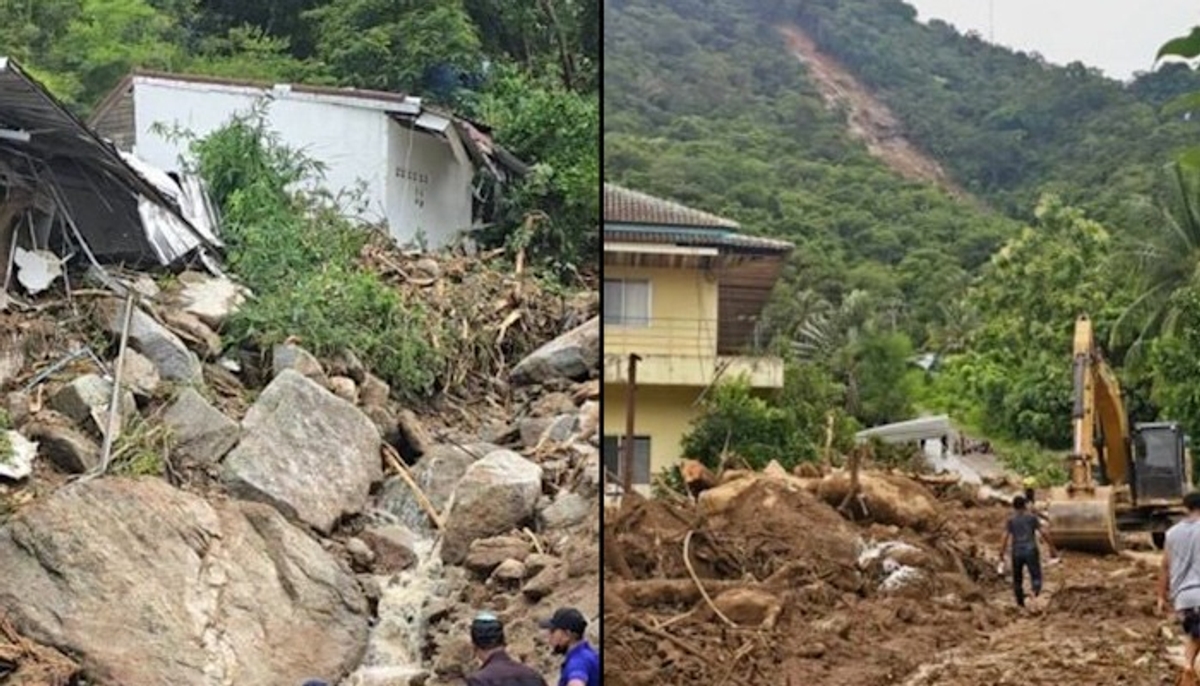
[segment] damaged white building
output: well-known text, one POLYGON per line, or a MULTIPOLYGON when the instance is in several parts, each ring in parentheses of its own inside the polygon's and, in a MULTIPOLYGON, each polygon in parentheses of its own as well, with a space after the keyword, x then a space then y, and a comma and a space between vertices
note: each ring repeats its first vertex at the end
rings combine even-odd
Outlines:
POLYGON ((0 256, 0 307, 17 280, 29 295, 47 288, 63 272, 65 263, 75 258, 97 265, 116 264, 138 267, 176 265, 196 256, 209 265, 204 253, 222 247, 215 228, 216 220, 199 180, 184 177, 174 178, 125 155, 99 137, 14 61, 0 56, 0 256))
POLYGON ((499 192, 511 178, 526 173, 522 163, 497 145, 483 126, 424 105, 420 98, 386 92, 293 85, 274 85, 255 82, 139 71, 128 76, 100 103, 90 121, 97 133, 161 170, 180 171, 189 142, 169 133, 182 130, 202 138, 265 100, 266 123, 287 147, 299 150, 325 166, 322 187, 341 198, 341 206, 349 215, 371 224, 386 224, 393 238, 400 244, 422 243, 429 248, 443 247, 491 220, 499 192))

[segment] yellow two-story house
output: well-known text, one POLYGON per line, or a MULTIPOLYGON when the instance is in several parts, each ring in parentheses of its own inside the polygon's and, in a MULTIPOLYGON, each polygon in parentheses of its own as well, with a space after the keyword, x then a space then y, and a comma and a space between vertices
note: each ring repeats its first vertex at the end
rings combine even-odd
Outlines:
POLYGON ((648 492, 653 476, 681 459, 681 439, 700 410, 700 401, 712 384, 742 376, 756 389, 777 389, 783 387, 783 359, 754 353, 764 341, 757 340, 761 312, 786 260, 795 247, 791 243, 741 234, 738 223, 683 205, 606 183, 603 208, 604 236, 603 343, 604 364, 603 447, 605 466, 612 483, 622 483, 620 451, 626 434, 628 371, 631 353, 640 357, 635 374, 633 483, 635 490, 648 492))

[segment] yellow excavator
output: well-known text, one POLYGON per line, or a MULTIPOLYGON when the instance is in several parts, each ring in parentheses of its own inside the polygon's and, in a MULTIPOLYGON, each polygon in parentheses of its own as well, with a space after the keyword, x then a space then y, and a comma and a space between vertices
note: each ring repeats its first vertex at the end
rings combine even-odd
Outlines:
POLYGON ((1113 554, 1120 549, 1119 532, 1150 532, 1155 545, 1161 549, 1167 528, 1185 514, 1182 501, 1192 482, 1192 468, 1188 440, 1178 423, 1162 422, 1130 424, 1116 376, 1096 345, 1092 323, 1086 315, 1076 320, 1074 335, 1074 366, 1073 447, 1069 459, 1069 484, 1051 489, 1047 512, 1050 522, 1048 534, 1058 548, 1113 554))

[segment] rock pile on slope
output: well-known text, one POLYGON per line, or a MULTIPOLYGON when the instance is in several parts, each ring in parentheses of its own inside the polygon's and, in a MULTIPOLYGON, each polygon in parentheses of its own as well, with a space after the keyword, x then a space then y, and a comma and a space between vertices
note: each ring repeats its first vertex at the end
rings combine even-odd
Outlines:
MULTIPOLYGON (((348 352, 321 360, 293 341, 274 347, 265 362, 222 348, 218 330, 247 295, 229 281, 188 273, 164 294, 142 277, 127 285, 153 295, 133 313, 118 397, 119 416, 108 473, 99 476, 125 300, 96 294, 43 303, 32 311, 0 313, 0 436, 0 615, 12 621, 11 649, 0 639, 0 671, 11 653, 16 675, 79 672, 92 684, 297 684, 308 678, 365 685, 449 683, 471 667, 465 625, 478 610, 489 609, 509 620, 513 652, 553 674, 553 659, 535 642, 536 622, 560 604, 573 604, 598 621, 599 452, 598 417, 599 326, 579 312, 594 311, 594 299, 560 310, 557 332, 542 302, 524 303, 535 316, 514 339, 546 345, 512 367, 508 380, 484 392, 475 407, 460 401, 428 408, 403 407, 387 385, 348 352)), ((460 291, 485 278, 476 276, 436 287, 454 302, 472 299, 460 291)))

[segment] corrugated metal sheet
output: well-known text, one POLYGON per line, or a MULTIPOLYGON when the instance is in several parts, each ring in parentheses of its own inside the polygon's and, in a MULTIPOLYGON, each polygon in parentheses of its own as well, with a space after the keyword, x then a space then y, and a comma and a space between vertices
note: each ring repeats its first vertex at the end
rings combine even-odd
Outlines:
POLYGON ((208 201, 202 182, 195 177, 183 176, 183 186, 176 182, 171 176, 127 153, 120 153, 123 160, 157 188, 164 195, 170 197, 179 209, 181 217, 144 197, 139 200, 138 208, 146 235, 162 264, 172 264, 206 243, 210 245, 221 246, 221 242, 216 233, 216 221, 215 210, 208 201), (196 231, 188 230, 189 223, 196 231))
POLYGON ((168 246, 184 244, 173 234, 183 233, 192 237, 195 245, 209 244, 217 247, 186 220, 172 197, 144 177, 42 86, 11 59, 0 57, 0 128, 29 133, 28 142, 11 139, 0 141, 0 156, 24 165, 33 185, 51 184, 54 195, 73 218, 73 223, 94 256, 124 261, 153 260, 168 265, 164 258, 177 253, 168 246), (172 218, 173 226, 167 230, 150 223, 144 232, 141 205, 153 206, 155 213, 172 218))

